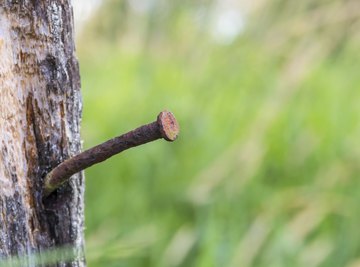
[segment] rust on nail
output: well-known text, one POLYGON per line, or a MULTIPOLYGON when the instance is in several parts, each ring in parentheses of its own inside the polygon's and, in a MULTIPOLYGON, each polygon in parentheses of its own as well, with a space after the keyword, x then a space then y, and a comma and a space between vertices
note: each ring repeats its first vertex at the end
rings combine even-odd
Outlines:
POLYGON ((171 112, 167 111, 162 111, 158 116, 157 121, 160 126, 160 130, 163 138, 168 141, 175 141, 178 135, 179 131, 179 125, 174 116, 171 112))
POLYGON ((141 126, 138 128, 127 133, 109 140, 101 144, 87 150, 73 157, 66 160, 53 169, 45 178, 44 185, 44 191, 43 193, 45 197, 51 194, 55 190, 69 179, 72 175, 81 171, 95 164, 103 161, 125 150, 159 139, 163 138, 168 141, 172 142, 176 139, 179 133, 179 125, 174 116, 171 112, 165 110, 159 114, 156 121, 146 125, 141 126))

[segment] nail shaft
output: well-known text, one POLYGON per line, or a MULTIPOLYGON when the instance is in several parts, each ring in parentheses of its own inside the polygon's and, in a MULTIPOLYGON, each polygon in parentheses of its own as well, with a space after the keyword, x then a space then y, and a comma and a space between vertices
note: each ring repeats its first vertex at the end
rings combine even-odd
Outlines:
POLYGON ((138 128, 127 133, 109 140, 101 144, 87 150, 73 157, 66 160, 53 169, 45 178, 44 187, 44 195, 47 196, 69 179, 72 175, 81 171, 93 165, 103 161, 125 150, 159 139, 163 138, 168 141, 173 141, 176 139, 179 132, 179 126, 175 118, 171 112, 163 111, 158 116, 156 121, 146 125, 141 126, 138 128))

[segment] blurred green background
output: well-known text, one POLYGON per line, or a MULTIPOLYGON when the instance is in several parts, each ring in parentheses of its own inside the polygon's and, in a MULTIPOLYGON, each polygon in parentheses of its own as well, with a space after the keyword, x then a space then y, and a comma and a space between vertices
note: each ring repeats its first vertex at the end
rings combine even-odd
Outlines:
POLYGON ((360 267, 360 139, 360 2, 340 0, 249 0, 245 1, 227 0, 105 0, 88 2, 95 7, 78 29, 77 47, 81 70, 84 109, 83 114, 82 133, 86 148, 154 120, 161 109, 168 109, 174 112, 181 126, 181 135, 175 143, 159 141, 128 151, 86 171, 86 254, 89 267, 150 266, 242 267, 337 266, 360 267))

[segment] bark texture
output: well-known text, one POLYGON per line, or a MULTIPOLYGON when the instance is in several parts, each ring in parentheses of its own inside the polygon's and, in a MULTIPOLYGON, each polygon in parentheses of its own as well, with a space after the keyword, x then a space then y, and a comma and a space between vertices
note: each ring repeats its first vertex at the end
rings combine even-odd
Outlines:
MULTIPOLYGON (((80 82, 78 64, 74 54, 73 25, 73 16, 70 0, 0 0, 0 260, 12 256, 25 256, 34 253, 40 253, 48 249, 68 245, 73 246, 78 258, 69 262, 61 261, 53 266, 86 266, 82 258, 83 242, 83 174, 76 174, 62 187, 45 200, 42 199, 43 179, 50 170, 69 157, 79 153, 81 146, 79 131, 81 112, 80 82)), ((29 259, 24 266, 39 266, 29 259)))

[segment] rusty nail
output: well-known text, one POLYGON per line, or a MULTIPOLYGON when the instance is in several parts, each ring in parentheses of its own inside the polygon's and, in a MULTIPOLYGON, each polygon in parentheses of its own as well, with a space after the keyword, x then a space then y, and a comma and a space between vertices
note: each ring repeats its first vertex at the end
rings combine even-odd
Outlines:
POLYGON ((45 178, 43 192, 45 197, 49 196, 52 192, 58 188, 69 179, 72 175, 81 171, 95 164, 103 161, 125 150, 159 139, 163 138, 168 141, 172 142, 177 138, 179 131, 179 126, 174 116, 171 112, 165 110, 159 114, 156 121, 146 125, 141 126, 138 128, 122 135, 109 140, 101 144, 87 150, 77 155, 66 160, 53 169, 45 178))

